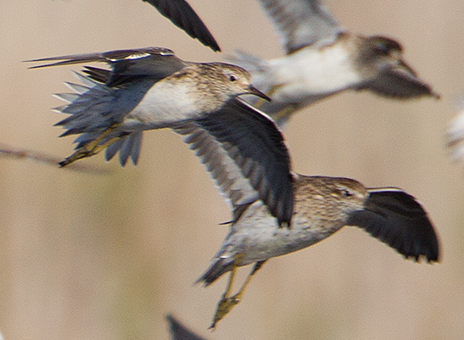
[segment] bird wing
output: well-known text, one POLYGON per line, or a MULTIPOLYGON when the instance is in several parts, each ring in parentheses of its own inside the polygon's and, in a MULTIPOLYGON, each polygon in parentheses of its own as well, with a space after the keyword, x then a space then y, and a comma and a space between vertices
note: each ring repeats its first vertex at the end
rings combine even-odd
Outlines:
POLYGON ((272 20, 276 29, 281 37, 281 42, 283 46, 289 54, 305 46, 311 45, 320 41, 324 44, 332 44, 336 39, 338 34, 345 31, 338 23, 329 10, 320 0, 261 0, 262 5, 272 20))
POLYGON ((259 198, 269 209, 272 215, 276 217, 280 223, 290 223, 293 211, 293 192, 292 177, 290 171, 290 158, 281 133, 269 117, 239 99, 232 99, 220 110, 174 130, 186 136, 185 140, 198 155, 215 181, 221 193, 229 200, 234 208, 234 221, 242 211, 241 207, 249 204, 259 198))
POLYGON ((368 89, 382 96, 406 99, 423 96, 431 96, 439 99, 440 95, 434 92, 428 84, 424 82, 410 69, 402 67, 392 67, 394 68, 389 68, 380 74, 374 79, 364 84, 357 88, 359 90, 363 90, 368 89))
MULTIPOLYGON (((184 68, 188 64, 175 56, 173 51, 169 49, 157 47, 147 47, 147 48, 124 50, 118 50, 99 53, 79 54, 28 60, 25 62, 52 62, 34 66, 30 68, 40 68, 52 66, 57 66, 95 62, 104 62, 111 66, 111 70, 106 76, 106 85, 111 87, 123 84, 132 81, 136 78, 143 77, 149 77, 162 79, 184 68)), ((100 78, 92 78, 98 81, 105 80, 104 73, 105 70, 89 67, 87 70, 99 72, 100 78)))
POLYGON ((362 228, 368 232, 374 237, 387 244, 406 257, 412 256, 417 261, 421 255, 425 256, 428 262, 438 261, 439 257, 439 243, 433 226, 424 209, 414 197, 399 189, 393 188, 380 188, 378 189, 368 189, 370 194, 366 200, 364 209, 351 213, 347 221, 347 225, 354 225, 362 228))
POLYGON ((147 2, 153 6, 164 16, 169 19, 172 23, 186 32, 190 36, 195 39, 197 39, 206 46, 210 47, 214 51, 220 51, 220 48, 215 39, 206 26, 190 5, 184 0, 141 0, 147 2))
POLYGON ((234 212, 233 220, 237 220, 239 216, 235 212, 240 207, 245 206, 259 199, 259 194, 253 187, 250 182, 243 174, 240 168, 230 156, 221 143, 212 135, 206 130, 195 123, 188 123, 172 130, 184 137, 184 140, 200 159, 215 182, 217 189, 223 197, 230 205, 234 212))
POLYGON ((170 314, 166 316, 166 318, 169 323, 171 335, 171 339, 174 340, 205 340, 205 339, 197 335, 188 329, 181 323, 171 314, 170 314))

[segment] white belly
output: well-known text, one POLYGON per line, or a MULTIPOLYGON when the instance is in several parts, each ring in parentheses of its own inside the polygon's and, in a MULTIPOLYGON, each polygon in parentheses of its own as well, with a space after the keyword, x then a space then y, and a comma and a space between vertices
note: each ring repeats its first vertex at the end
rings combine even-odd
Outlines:
POLYGON ((124 126, 126 130, 141 130, 170 127, 179 122, 188 119, 196 118, 202 114, 201 110, 198 110, 190 87, 178 83, 174 84, 164 81, 160 81, 150 88, 139 102, 134 108, 126 117, 124 121, 124 126))
POLYGON ((291 228, 279 228, 276 219, 270 216, 266 211, 262 204, 257 202, 254 207, 250 207, 245 214, 252 214, 253 217, 242 216, 229 235, 223 247, 224 252, 220 257, 233 257, 238 254, 244 254, 241 265, 245 265, 250 263, 264 260, 296 251, 316 243, 331 235, 343 226, 334 226, 329 230, 322 230, 316 227, 316 217, 311 225, 308 221, 297 214, 293 217, 291 228))
POLYGON ((352 63, 349 58, 349 53, 344 47, 337 44, 333 46, 327 46, 319 51, 312 48, 305 48, 295 53, 282 58, 271 60, 270 63, 274 82, 277 86, 276 92, 273 95, 273 100, 288 102, 304 102, 306 97, 329 95, 346 89, 361 82, 361 78, 354 68, 352 63))

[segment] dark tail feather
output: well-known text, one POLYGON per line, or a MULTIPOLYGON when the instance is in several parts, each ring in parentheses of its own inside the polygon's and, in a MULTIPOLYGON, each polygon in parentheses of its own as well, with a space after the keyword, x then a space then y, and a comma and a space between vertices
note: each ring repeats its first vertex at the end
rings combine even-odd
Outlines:
POLYGON ((197 279, 195 283, 203 282, 205 287, 211 284, 228 271, 232 270, 234 259, 230 258, 225 259, 221 258, 214 261, 203 275, 198 279, 197 279))
POLYGON ((112 159, 119 150, 119 159, 121 166, 125 166, 130 156, 132 160, 132 164, 136 165, 138 161, 142 142, 143 132, 139 132, 133 132, 127 135, 120 138, 110 145, 108 147, 106 151, 106 160, 108 161, 112 159))

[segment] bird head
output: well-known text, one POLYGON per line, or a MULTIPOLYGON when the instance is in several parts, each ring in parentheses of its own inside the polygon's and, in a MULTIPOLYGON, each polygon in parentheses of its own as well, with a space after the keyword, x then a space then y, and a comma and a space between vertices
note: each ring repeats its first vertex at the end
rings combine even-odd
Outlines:
POLYGON ((271 100, 267 95, 260 91, 252 85, 251 80, 251 75, 244 69, 238 66, 233 65, 224 63, 219 63, 223 79, 222 83, 224 84, 226 91, 230 96, 234 97, 242 95, 254 95, 269 101, 271 100))

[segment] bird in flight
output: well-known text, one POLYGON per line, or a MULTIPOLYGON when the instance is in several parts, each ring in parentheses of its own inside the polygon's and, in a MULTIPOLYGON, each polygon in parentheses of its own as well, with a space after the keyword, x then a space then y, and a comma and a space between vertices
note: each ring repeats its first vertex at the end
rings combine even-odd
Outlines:
POLYGON ((118 151, 120 164, 124 166, 130 157, 134 165, 138 162, 144 130, 170 128, 183 135, 192 148, 203 150, 198 154, 219 185, 231 186, 232 190, 237 186, 237 195, 231 199, 241 205, 257 198, 264 201, 282 226, 290 224, 293 207, 293 187, 290 172, 290 158, 281 133, 269 117, 237 97, 246 94, 252 94, 269 99, 250 83, 251 76, 241 67, 223 63, 197 63, 184 61, 176 57, 170 49, 156 47, 134 50, 124 50, 38 59, 30 61, 45 63, 31 68, 94 62, 103 62, 109 65, 110 70, 85 65, 84 74, 76 73, 77 78, 84 84, 66 83, 75 92, 55 95, 68 104, 54 110, 69 116, 56 124, 67 129, 61 136, 79 135, 75 152, 59 164, 64 167, 79 159, 91 156, 106 148, 106 159, 111 160, 118 151), (239 189, 243 181, 254 188, 256 196, 242 197, 239 189), (233 166, 219 167, 221 157, 234 161, 233 166), (209 143, 205 150, 202 144, 206 139, 209 143))
MULTIPOLYGON (((233 220, 229 232, 207 270, 198 280, 206 286, 211 284, 224 274, 231 271, 227 287, 219 303, 210 328, 215 328, 217 322, 230 312, 232 308, 240 302, 246 288, 254 275, 267 260, 305 248, 323 240, 345 226, 356 226, 362 228, 376 238, 385 243, 407 258, 412 258, 418 261, 422 256, 429 262, 439 261, 439 244, 435 230, 423 207, 414 197, 400 189, 391 187, 381 188, 367 188, 356 180, 346 178, 294 175, 294 215, 289 228, 277 228, 277 221, 259 199, 245 206, 235 207, 233 220), (233 283, 238 267, 255 263, 253 268, 238 292, 232 296, 233 283)), ((244 187, 243 190, 254 191, 252 187, 244 187)))
POLYGON ((354 33, 340 26, 327 7, 319 0, 259 0, 262 6, 272 21, 281 38, 281 44, 287 54, 283 57, 267 60, 263 60, 247 53, 239 52, 229 58, 230 61, 245 68, 252 74, 254 85, 272 98, 272 102, 266 103, 260 100, 250 99, 252 103, 275 119, 279 126, 284 124, 294 112, 315 102, 346 90, 367 90, 392 99, 410 99, 424 96, 439 97, 417 74, 403 59, 403 48, 400 43, 390 38, 382 36, 366 36, 354 33))

